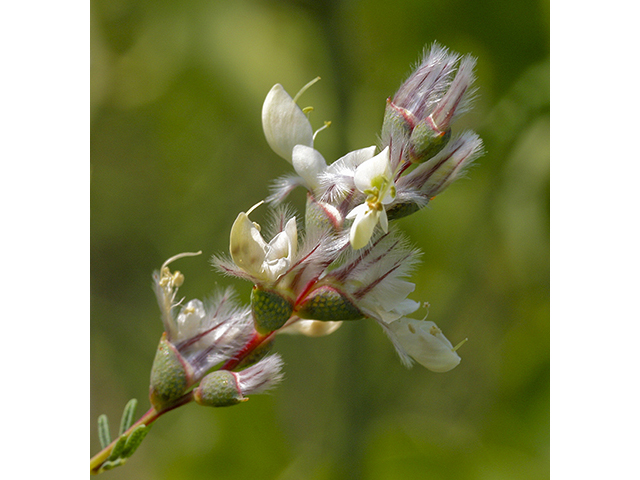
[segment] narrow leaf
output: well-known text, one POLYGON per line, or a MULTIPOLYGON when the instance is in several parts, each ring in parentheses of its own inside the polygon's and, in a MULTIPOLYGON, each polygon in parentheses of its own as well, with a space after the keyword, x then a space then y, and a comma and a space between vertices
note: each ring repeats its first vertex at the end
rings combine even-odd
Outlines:
POLYGON ((107 417, 104 413, 98 417, 98 432, 100 444, 102 449, 106 448, 111 442, 108 421, 107 417))
POLYGON ((114 446, 110 456, 109 456, 108 460, 110 461, 114 461, 121 457, 122 452, 124 449, 127 440, 127 436, 120 436, 118 440, 114 446))
POLYGON ((142 442, 145 437, 150 429, 150 426, 146 426, 143 424, 141 424, 132 431, 128 438, 124 449, 121 454, 121 457, 126 458, 130 457, 136 450, 142 442))
POLYGON ((126 405, 121 419, 119 435, 121 435, 129 429, 133 423, 135 412, 137 405, 137 399, 131 399, 126 405))
POLYGON ((122 459, 120 458, 113 461, 108 461, 110 460, 105 461, 97 472, 98 474, 122 465, 126 462, 126 459, 122 459))

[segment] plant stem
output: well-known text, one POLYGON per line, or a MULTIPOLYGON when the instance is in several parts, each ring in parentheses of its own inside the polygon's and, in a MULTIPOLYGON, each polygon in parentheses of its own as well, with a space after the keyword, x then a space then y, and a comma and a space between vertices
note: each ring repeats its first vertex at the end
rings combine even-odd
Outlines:
MULTIPOLYGON (((193 398, 191 391, 183 396, 173 404, 159 412, 152 407, 122 435, 128 435, 137 427, 141 425, 149 426, 150 425, 161 416, 176 408, 191 402, 193 398)), ((90 474, 98 474, 100 468, 109 457, 120 436, 119 436, 101 451, 90 459, 90 474)))
MULTIPOLYGON (((171 405, 158 412, 152 407, 122 435, 128 435, 137 427, 141 425, 148 426, 154 422, 161 416, 174 409, 189 403, 194 399, 192 392, 188 392, 171 405)), ((275 332, 272 332, 266 335, 262 335, 256 332, 240 352, 237 356, 227 361, 221 368, 225 370, 232 370, 238 366, 242 360, 264 342, 272 338, 275 332)), ((120 437, 119 436, 100 452, 91 458, 91 466, 90 470, 91 474, 98 474, 102 465, 107 461, 115 445, 120 437)))

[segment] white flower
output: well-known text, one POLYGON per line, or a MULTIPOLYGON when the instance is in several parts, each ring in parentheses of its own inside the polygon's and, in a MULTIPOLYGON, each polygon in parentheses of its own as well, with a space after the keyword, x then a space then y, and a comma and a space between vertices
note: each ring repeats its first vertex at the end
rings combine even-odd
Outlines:
POLYGON ((357 168, 364 162, 374 157, 376 145, 356 150, 348 153, 334 162, 323 170, 319 175, 319 180, 321 193, 320 198, 330 202, 338 202, 345 197, 355 188, 354 181, 354 174, 357 168))
POLYGON ((177 317, 176 321, 178 329, 176 337, 173 341, 178 342, 195 337, 199 333, 204 317, 205 319, 205 309, 201 300, 193 299, 188 302, 181 310, 177 317))
POLYGON ((262 204, 261 202, 250 209, 248 213, 240 212, 232 227, 230 238, 230 253, 235 264, 242 270, 257 280, 270 283, 276 280, 289 269, 292 263, 292 258, 297 254, 297 229, 295 217, 288 220, 283 231, 278 234, 267 244, 261 235, 259 225, 249 220, 248 215, 258 206, 262 204))
POLYGON ((184 283, 184 275, 178 271, 171 272, 168 266, 174 261, 184 257, 200 255, 202 251, 193 253, 188 252, 179 254, 172 257, 165 261, 160 270, 153 273, 154 287, 165 330, 170 340, 177 338, 181 335, 181 330, 185 329, 184 325, 176 322, 173 311, 175 307, 179 305, 181 301, 176 301, 176 297, 179 287, 184 283))
POLYGON ((415 360, 428 369, 435 372, 446 372, 457 366, 461 360, 453 346, 434 322, 403 317, 389 324, 389 329, 395 338, 394 340, 415 360))
POLYGON ((373 233, 375 227, 379 222, 384 232, 388 232, 388 220, 384 205, 391 203, 395 199, 396 190, 389 158, 389 149, 387 146, 382 152, 358 166, 354 174, 354 184, 359 191, 367 195, 365 203, 356 207, 347 215, 347 219, 355 218, 349 234, 352 247, 357 250, 367 245, 373 233))
MULTIPOLYGON (((276 84, 269 92, 263 105, 262 114, 263 129, 268 143, 274 152, 291 163, 293 150, 296 145, 313 146, 313 130, 307 117, 294 100, 284 89, 281 84, 276 84)), ((300 95, 309 85, 306 85, 296 97, 300 95)))

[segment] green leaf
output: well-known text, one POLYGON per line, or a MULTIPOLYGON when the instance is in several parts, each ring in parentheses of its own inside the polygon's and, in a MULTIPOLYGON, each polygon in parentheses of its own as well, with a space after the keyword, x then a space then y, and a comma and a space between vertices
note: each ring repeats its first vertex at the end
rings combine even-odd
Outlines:
POLYGON ((98 432, 100 444, 102 449, 106 448, 111 442, 108 421, 107 417, 104 413, 98 417, 98 432))
POLYGON ((118 466, 119 466, 123 465, 126 461, 126 459, 119 458, 113 461, 108 460, 103 463, 97 473, 101 473, 104 471, 110 470, 118 466))
POLYGON ((118 440, 114 446, 110 456, 109 456, 108 460, 110 461, 114 461, 121 457, 122 452, 124 449, 127 440, 127 436, 120 436, 118 440))
POLYGON ((141 424, 132 431, 128 438, 124 449, 121 454, 121 457, 126 458, 130 457, 136 450, 142 442, 145 437, 149 431, 151 427, 141 424))
POLYGON ((124 434, 131 426, 133 423, 135 412, 137 405, 137 400, 134 398, 129 401, 126 405, 121 419, 119 434, 120 435, 124 434))

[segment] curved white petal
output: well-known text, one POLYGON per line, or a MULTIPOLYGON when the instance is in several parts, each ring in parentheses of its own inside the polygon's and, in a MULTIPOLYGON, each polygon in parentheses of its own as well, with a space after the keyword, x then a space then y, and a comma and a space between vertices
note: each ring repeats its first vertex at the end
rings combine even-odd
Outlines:
POLYGON ((328 167, 328 172, 343 175, 353 172, 359 165, 373 157, 375 153, 376 147, 375 145, 372 146, 352 151, 335 161, 328 167))
POLYGON ((361 192, 370 189, 380 183, 380 179, 384 178, 391 182, 392 173, 389 156, 389 149, 387 146, 382 152, 359 165, 354 174, 354 184, 361 192))
POLYGON ((434 322, 403 317, 391 323, 388 327, 395 336, 397 341, 413 359, 428 369, 435 372, 446 372, 456 367, 461 360, 451 344, 434 322))
POLYGON ((280 84, 276 84, 269 92, 263 105, 262 114, 263 129, 268 143, 275 153, 290 162, 292 161, 292 154, 294 146, 299 144, 313 147, 313 130, 306 116, 280 84))
POLYGON ((254 276, 259 276, 262 270, 262 266, 266 255, 267 245, 255 224, 250 220, 245 212, 241 212, 236 219, 231 229, 229 250, 234 263, 240 268, 247 273, 254 276))
POLYGON ((355 212, 355 219, 350 230, 350 242, 353 248, 357 250, 366 246, 369 242, 380 216, 381 210, 371 210, 366 203, 355 208, 348 214, 347 218, 352 218, 355 212))
POLYGON ((386 233, 388 232, 388 218, 386 212, 384 209, 380 211, 379 219, 382 230, 386 233))
POLYGON ((290 266, 293 258, 297 252, 297 229, 295 216, 287 222, 284 230, 276 235, 266 247, 266 254, 263 266, 263 269, 269 279, 273 281, 286 272, 290 266))
POLYGON ((293 167, 300 177, 302 177, 309 188, 314 189, 319 186, 318 175, 328 167, 325 159, 318 151, 311 147, 304 145, 297 145, 293 147, 292 159, 293 167))
POLYGON ((380 308, 376 309, 379 311, 382 310, 386 312, 395 312, 399 314, 398 317, 407 315, 412 313, 420 307, 420 303, 406 297, 415 290, 415 284, 401 279, 396 279, 391 283, 387 283, 388 288, 379 290, 375 297, 375 301, 380 308))

